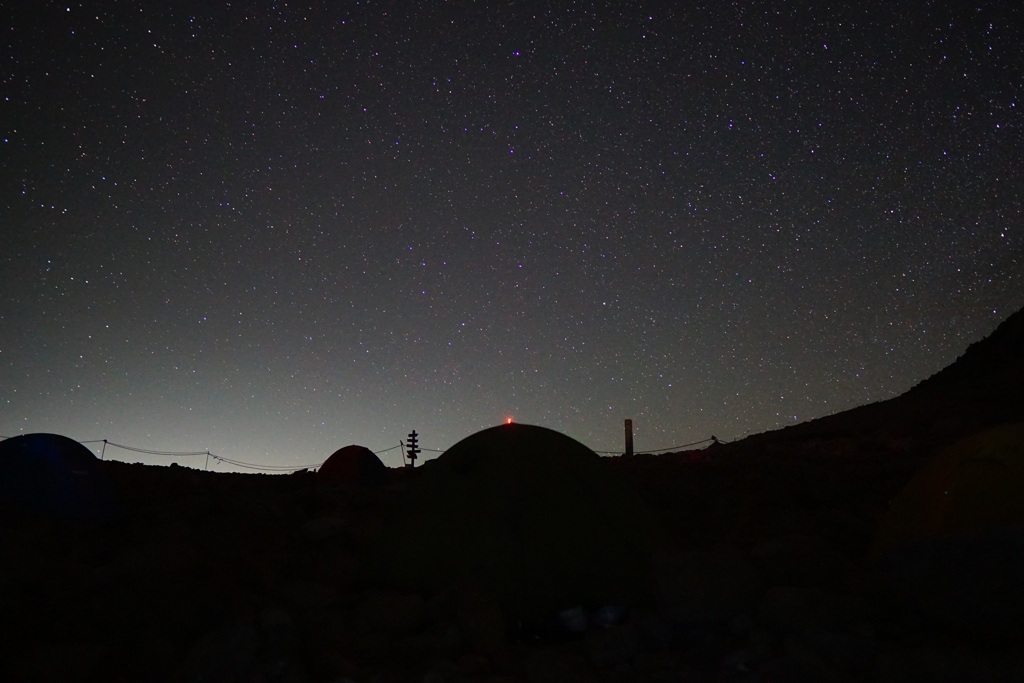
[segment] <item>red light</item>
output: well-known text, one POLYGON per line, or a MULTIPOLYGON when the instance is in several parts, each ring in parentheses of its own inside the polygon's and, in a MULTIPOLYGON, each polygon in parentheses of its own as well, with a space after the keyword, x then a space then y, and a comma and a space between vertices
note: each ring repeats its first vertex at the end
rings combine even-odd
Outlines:
POLYGON ((507 417, 505 423, 506 424, 512 424, 513 422, 513 418, 511 417, 507 417))

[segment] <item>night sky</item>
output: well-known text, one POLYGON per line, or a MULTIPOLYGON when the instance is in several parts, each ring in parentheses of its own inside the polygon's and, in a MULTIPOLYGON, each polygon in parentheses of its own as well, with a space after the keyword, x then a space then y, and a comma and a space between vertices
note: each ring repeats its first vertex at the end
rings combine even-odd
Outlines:
MULTIPOLYGON (((0 435, 45 431, 163 451, 209 451, 239 461, 280 468, 318 464, 339 447, 356 442, 377 451, 396 446, 415 428, 425 447, 440 449, 508 417, 557 429, 600 451, 622 450, 623 418, 633 418, 637 450, 668 449, 715 435, 728 441, 898 395, 945 366, 1024 304, 1024 12, 1018 2, 268 2, 14 2, 0 22, 0 435)), ((152 456, 107 449, 106 458, 204 467, 204 458, 152 456)), ((390 467, 402 464, 397 448, 381 456, 390 467)))

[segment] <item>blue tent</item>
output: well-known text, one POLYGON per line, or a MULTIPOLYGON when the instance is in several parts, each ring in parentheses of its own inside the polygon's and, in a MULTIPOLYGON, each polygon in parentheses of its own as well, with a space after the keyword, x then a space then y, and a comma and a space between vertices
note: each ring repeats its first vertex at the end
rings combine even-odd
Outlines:
POLYGON ((0 504, 30 513, 65 519, 97 521, 110 517, 113 511, 111 488, 99 466, 100 462, 88 448, 70 438, 56 434, 36 433, 9 438, 0 442, 0 504))

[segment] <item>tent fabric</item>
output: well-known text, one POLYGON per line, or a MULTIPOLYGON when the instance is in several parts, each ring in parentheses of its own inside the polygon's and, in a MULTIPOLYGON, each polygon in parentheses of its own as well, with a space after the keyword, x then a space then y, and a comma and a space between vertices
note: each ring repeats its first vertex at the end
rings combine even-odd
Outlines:
POLYGON ((388 469, 374 452, 365 447, 357 445, 349 445, 334 452, 323 464, 317 472, 318 481, 329 483, 342 484, 375 485, 386 483, 389 473, 388 469))
POLYGON ((1024 422, 992 428, 963 440, 939 454, 926 464, 894 499, 881 524, 872 555, 889 604, 917 627, 939 629, 958 639, 967 638, 990 644, 1001 640, 1019 642, 1024 636, 1024 548, 1024 422))
POLYGON ((109 485, 99 466, 100 462, 87 447, 65 436, 47 433, 34 433, 10 438, 0 442, 0 501, 28 512, 58 517, 95 520, 109 516, 112 511, 112 498, 109 485))
POLYGON ((894 499, 882 521, 876 545, 876 554, 909 541, 969 535, 1001 528, 1024 528, 1024 422, 995 427, 960 441, 934 457, 920 470, 894 499))
POLYGON ((496 596, 507 614, 520 619, 536 619, 577 605, 628 604, 649 598, 652 588, 652 561, 667 541, 654 516, 634 491, 616 478, 595 453, 568 436, 546 428, 518 423, 501 425, 471 435, 425 465, 398 506, 390 529, 382 537, 377 575, 409 589, 436 593, 461 584, 483 585, 496 596))

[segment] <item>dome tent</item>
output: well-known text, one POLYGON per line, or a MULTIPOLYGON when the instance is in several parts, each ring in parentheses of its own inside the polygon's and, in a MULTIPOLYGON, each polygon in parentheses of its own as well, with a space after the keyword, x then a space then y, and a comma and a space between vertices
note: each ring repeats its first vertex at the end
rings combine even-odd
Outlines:
POLYGON ((47 433, 33 433, 10 438, 0 442, 0 501, 26 511, 60 518, 98 520, 108 517, 113 511, 111 490, 99 466, 100 462, 87 447, 65 436, 47 433))
POLYGON ((666 542, 653 515, 639 497, 603 466, 598 455, 570 437, 550 429, 517 423, 487 429, 465 438, 422 469, 398 507, 392 523, 381 539, 376 575, 397 586, 434 594, 466 582, 486 587, 497 598, 507 616, 526 621, 541 619, 574 606, 627 605, 649 598, 652 591, 652 560, 666 542))
POLYGON ((317 473, 317 480, 324 483, 333 484, 378 485, 388 482, 389 470, 378 457, 368 448, 357 445, 349 445, 334 452, 321 466, 317 473))
POLYGON ((992 428, 962 440, 931 458, 894 499, 882 523, 876 545, 876 552, 880 553, 904 543, 919 540, 963 536, 994 529, 1024 528, 1024 422, 992 428))
POLYGON ((892 605, 914 619, 938 629, 987 642, 1000 639, 1018 640, 1024 637, 1024 555, 1024 422, 992 428, 960 441, 934 456, 894 499, 881 523, 873 552, 882 586, 892 605))

